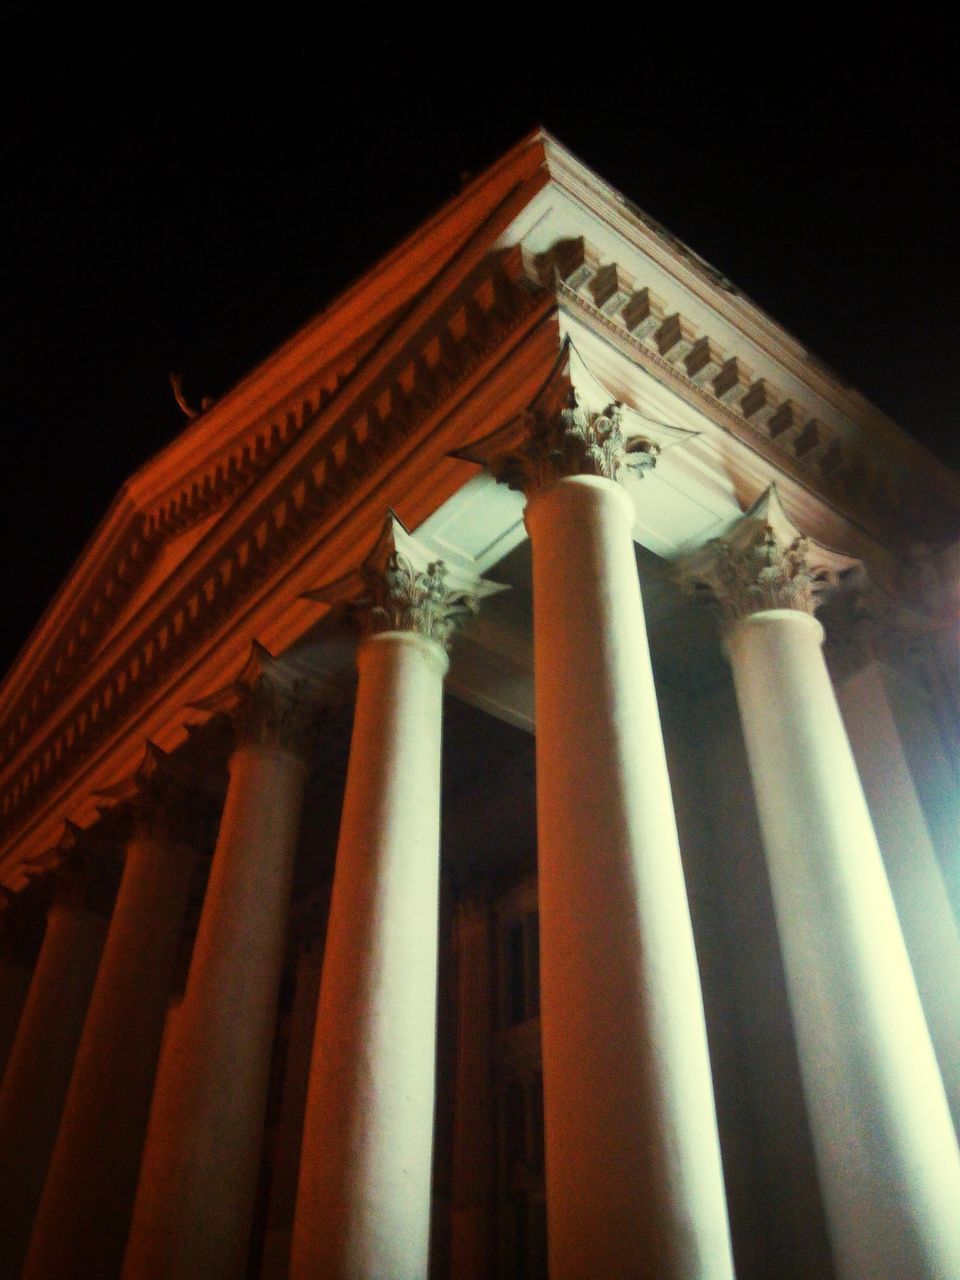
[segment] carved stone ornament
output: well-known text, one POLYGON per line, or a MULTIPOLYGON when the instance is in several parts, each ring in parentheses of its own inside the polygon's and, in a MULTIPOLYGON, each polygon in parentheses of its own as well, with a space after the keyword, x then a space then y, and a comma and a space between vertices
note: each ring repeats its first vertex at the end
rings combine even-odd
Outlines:
POLYGON ((557 364, 532 405, 521 415, 487 437, 454 454, 458 457, 484 465, 498 481, 530 497, 565 476, 590 475, 620 481, 626 472, 641 477, 654 468, 664 443, 674 443, 696 433, 655 422, 656 432, 639 429, 650 420, 612 397, 586 366, 568 337, 564 341, 557 364))
POLYGON ((192 705, 195 709, 212 713, 225 712, 232 718, 238 744, 277 748, 306 760, 312 756, 317 722, 319 684, 287 660, 273 656, 266 648, 255 641, 247 662, 237 679, 223 689, 192 705))
POLYGON ((95 831, 88 831, 67 820, 61 837, 47 862, 54 878, 54 903, 74 909, 88 911, 108 918, 112 911, 121 877, 122 863, 117 847, 99 838, 95 831))
POLYGON ((953 751, 960 740, 960 667, 956 660, 956 626, 945 609, 940 615, 921 611, 893 596, 866 574, 853 575, 824 609, 822 619, 827 629, 826 657, 833 677, 838 683, 851 677, 875 661, 911 679, 925 697, 934 719, 946 728, 945 740, 953 751))
POLYGON ((793 525, 783 508, 775 486, 771 485, 752 507, 720 537, 714 539, 678 564, 677 579, 686 590, 716 601, 727 624, 764 610, 791 609, 813 615, 827 594, 835 588, 841 576, 858 566, 860 562, 811 541, 793 525))
POLYGON ((98 806, 101 812, 127 814, 140 829, 165 838, 176 844, 199 850, 209 843, 209 829, 219 813, 221 798, 218 789, 207 788, 199 776, 152 742, 147 741, 141 762, 133 772, 118 782, 95 793, 103 803, 98 806))
POLYGON ((476 614, 482 598, 506 589, 503 585, 488 581, 466 569, 435 558, 427 547, 409 533, 396 515, 390 510, 374 548, 358 570, 325 587, 306 593, 305 597, 335 606, 344 604, 356 612, 366 634, 388 631, 415 632, 448 649, 455 632, 464 620, 476 614))

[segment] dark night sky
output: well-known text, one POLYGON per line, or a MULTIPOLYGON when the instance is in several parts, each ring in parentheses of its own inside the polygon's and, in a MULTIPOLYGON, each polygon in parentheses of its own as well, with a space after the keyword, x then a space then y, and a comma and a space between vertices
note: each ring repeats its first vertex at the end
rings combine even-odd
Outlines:
POLYGON ((534 19, 532 10, 393 11, 391 18, 356 0, 336 31, 325 25, 322 8, 267 7, 245 28, 234 12, 217 31, 197 29, 197 10, 130 17, 127 27, 57 4, 9 5, 0 16, 4 238, 1 253, 4 364, 1 671, 7 667, 126 477, 178 432, 183 423, 166 381, 170 369, 182 370, 189 398, 219 394, 459 188, 461 172, 479 172, 540 121, 592 168, 676 233, 908 430, 956 465, 960 372, 958 336, 960 188, 953 69, 937 67, 937 31, 869 28, 887 54, 864 48, 866 26, 758 30, 744 10, 713 29, 688 6, 657 28, 652 11, 629 7, 584 7, 534 19), (472 14, 470 31, 453 35, 453 16, 472 14))

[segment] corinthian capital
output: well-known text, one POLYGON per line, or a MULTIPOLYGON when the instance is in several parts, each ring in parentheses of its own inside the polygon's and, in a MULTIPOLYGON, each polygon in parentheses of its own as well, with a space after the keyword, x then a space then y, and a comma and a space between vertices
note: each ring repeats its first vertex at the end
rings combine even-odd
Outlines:
POLYGON ((135 828, 199 851, 212 844, 222 800, 220 780, 202 776, 199 771, 169 755, 153 742, 147 741, 142 759, 134 771, 113 785, 100 789, 96 794, 102 802, 98 807, 103 812, 108 810, 130 818, 135 828))
POLYGON ((418 633, 447 649, 457 628, 468 618, 477 613, 482 598, 505 589, 502 585, 484 579, 466 569, 435 558, 427 547, 409 533, 396 515, 390 511, 374 548, 358 570, 325 587, 306 593, 306 598, 334 605, 346 605, 355 612, 365 633, 404 631, 418 633))
POLYGON ((619 480, 629 473, 641 477, 655 467, 664 443, 688 437, 693 433, 646 419, 635 410, 613 398, 592 374, 568 339, 564 342, 559 361, 531 406, 520 416, 478 442, 458 451, 455 456, 484 465, 498 481, 530 497, 564 477, 583 475, 619 480))
POLYGON ((795 527, 785 512, 773 485, 721 536, 709 542, 679 563, 677 577, 685 589, 716 601, 727 624, 758 612, 774 609, 792 609, 812 615, 837 584, 840 575, 856 567, 859 562, 812 541, 795 527))
POLYGON ((85 830, 67 820, 61 837, 55 849, 54 902, 67 907, 89 911, 108 918, 111 914, 120 880, 122 866, 118 850, 111 842, 103 840, 95 830, 85 830))
POLYGON ((210 696, 193 704, 195 709, 212 713, 225 712, 233 719, 238 744, 278 749, 305 759, 309 758, 312 749, 322 682, 311 679, 309 675, 283 658, 274 657, 261 643, 253 642, 247 663, 233 682, 210 696))

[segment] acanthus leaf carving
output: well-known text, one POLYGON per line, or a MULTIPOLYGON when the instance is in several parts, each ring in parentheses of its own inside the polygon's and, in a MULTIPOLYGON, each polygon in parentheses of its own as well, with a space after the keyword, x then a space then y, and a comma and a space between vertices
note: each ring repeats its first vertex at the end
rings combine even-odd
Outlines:
POLYGON ((456 630, 468 619, 476 614, 484 597, 505 589, 502 585, 486 580, 469 570, 434 557, 430 549, 410 534, 394 512, 389 511, 376 544, 359 569, 328 586, 306 593, 306 598, 336 606, 345 605, 353 611, 366 634, 388 631, 413 632, 433 641, 445 650, 449 649, 456 630))
POLYGON ((570 340, 566 337, 550 377, 526 412, 476 443, 458 451, 453 455, 485 466, 498 481, 531 497, 564 477, 593 476, 621 482, 628 473, 640 478, 655 467, 664 443, 675 443, 696 433, 658 422, 654 434, 636 429, 646 420, 641 413, 612 397, 586 365, 570 340))
POLYGON ((566 405, 557 412, 534 405, 523 417, 523 444, 499 454, 493 453, 487 464, 498 481, 529 495, 548 487, 556 480, 567 476, 590 475, 618 481, 625 466, 640 475, 654 467, 661 447, 645 437, 625 440, 622 428, 623 405, 613 400, 603 412, 591 412, 582 404, 579 391, 571 386, 568 391, 566 405))
POLYGON ((195 709, 215 714, 219 712, 228 714, 233 722, 237 745, 280 750, 307 762, 312 755, 317 729, 318 711, 323 682, 320 678, 315 680, 282 657, 275 657, 262 645, 254 641, 249 659, 237 678, 227 686, 193 705, 195 709))
POLYGON ((758 612, 777 609, 789 609, 813 615, 843 575, 859 565, 858 561, 813 542, 794 526, 784 511, 775 486, 771 485, 752 507, 724 533, 679 562, 676 579, 688 591, 716 602, 727 625, 758 612))

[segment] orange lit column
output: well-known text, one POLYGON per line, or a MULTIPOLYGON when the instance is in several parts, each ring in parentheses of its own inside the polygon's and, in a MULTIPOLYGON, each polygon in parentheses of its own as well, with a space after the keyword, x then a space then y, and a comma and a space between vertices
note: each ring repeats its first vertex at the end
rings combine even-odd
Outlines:
POLYGON ((65 869, 48 915, 46 932, 0 1093, 0 1278, 18 1280, 57 1132, 76 1052, 105 939, 116 882, 107 854, 101 861, 88 856, 86 866, 65 869))
POLYGON ((122 1261, 173 972, 195 857, 186 839, 197 840, 190 820, 199 821, 199 809, 182 790, 163 777, 160 751, 150 745, 136 776, 113 791, 121 800, 135 794, 132 834, 127 844, 124 871, 78 1051, 49 1172, 34 1227, 24 1276, 44 1280, 55 1276, 82 1275, 85 1280, 115 1278, 122 1261))
POLYGON ((331 602, 360 587, 370 630, 358 651, 359 681, 307 1099, 290 1275, 300 1280, 424 1280, 427 1276, 434 1107, 439 865, 440 769, 443 680, 448 664, 445 648, 457 619, 472 609, 474 598, 492 588, 474 578, 456 577, 430 559, 392 518, 360 576, 315 595, 331 602))
POLYGON ((245 1274, 251 1214, 257 1185, 273 1037, 306 766, 310 705, 284 663, 258 648, 228 701, 236 701, 237 745, 230 762, 230 780, 176 1032, 166 1038, 160 1062, 123 1273, 130 1280, 212 1277, 229 1280, 245 1274))
POLYGON ((0 1083, 14 1042, 32 978, 45 924, 44 902, 38 900, 39 895, 27 889, 12 897, 6 906, 0 924, 3 940, 0 964, 0 1083))
POLYGON ((700 984, 638 581, 632 532, 633 504, 617 480, 625 466, 650 468, 658 447, 639 437, 625 442, 621 406, 591 412, 569 391, 565 408, 554 383, 525 417, 465 453, 489 466, 498 479, 526 493, 533 571, 542 1052, 544 1077, 548 1246, 551 1280, 636 1280, 731 1280, 732 1261, 700 984))
POLYGON ((802 537, 783 512, 772 489, 724 535, 690 557, 684 571, 689 580, 712 590, 727 618, 725 646, 730 659, 767 859, 809 1118, 838 1276, 845 1280, 943 1280, 960 1275, 960 1160, 948 1106, 878 844, 822 653, 823 627, 813 615, 820 588, 842 558, 802 537))
POLYGON ((31 966, 20 957, 13 954, 6 954, 0 962, 0 1082, 2 1080, 7 1060, 12 1047, 32 976, 31 966))

